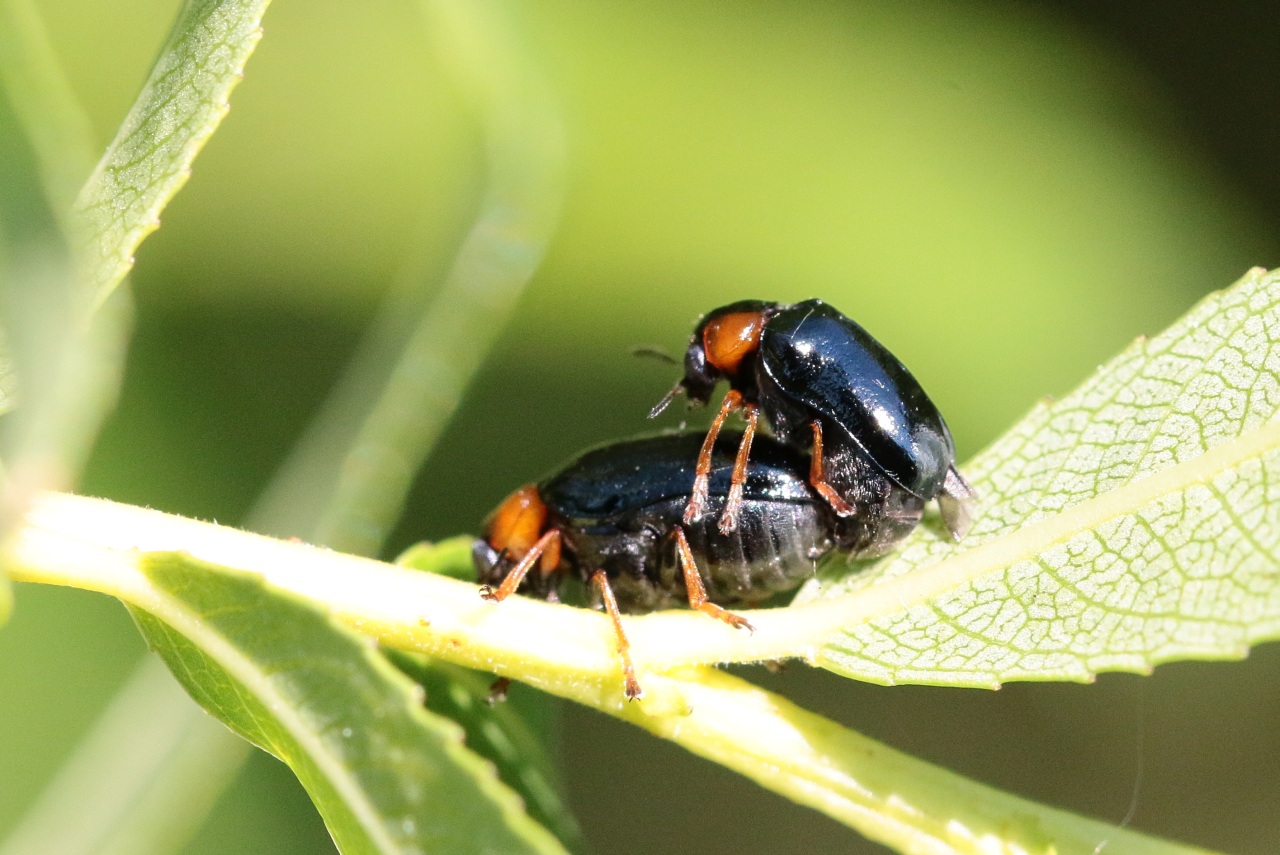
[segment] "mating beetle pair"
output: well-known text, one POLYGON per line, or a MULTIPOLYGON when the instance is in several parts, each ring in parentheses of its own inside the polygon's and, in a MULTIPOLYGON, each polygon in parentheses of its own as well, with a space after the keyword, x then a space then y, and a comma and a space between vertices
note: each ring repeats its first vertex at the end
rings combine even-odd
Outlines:
POLYGON ((917 526, 927 502, 937 498, 945 525, 957 539, 968 529, 973 492, 955 468, 952 439, 940 414, 905 367, 861 327, 818 299, 791 306, 746 300, 712 311, 697 327, 685 355, 685 375, 650 414, 657 415, 682 391, 695 403, 708 403, 719 378, 731 386, 706 436, 681 434, 626 441, 588 452, 545 481, 516 491, 496 509, 472 552, 485 598, 498 601, 519 590, 553 599, 559 580, 572 571, 593 587, 615 625, 628 699, 640 696, 619 614, 660 609, 686 597, 691 606, 739 628, 751 629, 749 622, 720 606, 757 603, 810 577, 815 560, 833 549, 853 557, 870 557, 887 551, 917 526), (735 409, 743 409, 747 430, 720 436, 724 419, 735 409), (755 435, 760 413, 770 422, 777 439, 755 435), (724 506, 716 525, 705 514, 712 503, 724 506))

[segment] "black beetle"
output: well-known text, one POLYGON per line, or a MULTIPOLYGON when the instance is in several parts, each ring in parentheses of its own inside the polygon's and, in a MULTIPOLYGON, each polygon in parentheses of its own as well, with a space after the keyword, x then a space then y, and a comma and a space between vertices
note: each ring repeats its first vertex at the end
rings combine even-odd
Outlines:
MULTIPOLYGON (((767 436, 757 439, 753 463, 742 487, 739 524, 735 532, 724 536, 707 519, 681 524, 702 435, 688 432, 634 439, 592 449, 537 485, 525 485, 507 498, 487 520, 484 537, 474 542, 473 557, 485 598, 499 601, 517 591, 554 600, 560 580, 572 572, 591 585, 613 619, 629 699, 640 695, 618 613, 644 613, 684 602, 735 627, 751 629, 749 622, 721 606, 756 604, 811 577, 817 560, 834 549, 861 558, 882 553, 915 527, 925 502, 900 490, 865 514, 839 518, 809 485, 807 456, 767 436)), ((740 435, 727 431, 712 448, 708 495, 718 498, 728 497, 740 435)))
MULTIPOLYGON (((730 388, 705 438, 684 520, 698 520, 707 507, 707 455, 728 413, 742 408, 747 424, 736 460, 735 483, 744 478, 759 411, 764 413, 780 440, 800 448, 812 447, 810 483, 841 516, 867 514, 868 505, 878 501, 888 478, 890 492, 904 492, 925 502, 937 498, 948 531, 958 540, 968 531, 974 492, 955 467, 954 443, 942 415, 903 364, 859 325, 819 299, 788 305, 753 300, 724 305, 705 316, 695 329, 685 355, 685 375, 649 414, 656 417, 681 390, 695 403, 708 403, 719 378, 728 380, 730 388)), ((732 486, 719 525, 724 533, 738 525, 740 502, 732 486)))

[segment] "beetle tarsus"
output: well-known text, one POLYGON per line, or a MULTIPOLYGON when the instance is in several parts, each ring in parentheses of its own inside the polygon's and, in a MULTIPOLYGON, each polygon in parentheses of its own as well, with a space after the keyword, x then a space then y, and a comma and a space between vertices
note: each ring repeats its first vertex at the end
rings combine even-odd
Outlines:
POLYGON ((683 516, 683 521, 687 524, 692 524, 700 520, 704 513, 709 497, 709 476, 698 474, 695 479, 693 488, 683 516))
POLYGON ((723 512, 718 523, 718 529, 723 535, 728 535, 735 531, 738 526, 739 516, 743 501, 743 484, 731 484, 723 512))

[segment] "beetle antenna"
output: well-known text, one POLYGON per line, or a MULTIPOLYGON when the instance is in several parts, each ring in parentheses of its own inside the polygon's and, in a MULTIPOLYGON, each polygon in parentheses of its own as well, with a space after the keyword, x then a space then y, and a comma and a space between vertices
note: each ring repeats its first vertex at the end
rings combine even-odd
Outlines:
POLYGON ((655 418, 663 412, 672 402, 676 395, 686 391, 682 380, 674 385, 666 394, 651 410, 649 414, 649 418, 655 418))
POLYGON ((666 351, 658 346, 638 346, 632 349, 632 355, 638 357, 654 359, 669 365, 678 365, 678 361, 666 351))

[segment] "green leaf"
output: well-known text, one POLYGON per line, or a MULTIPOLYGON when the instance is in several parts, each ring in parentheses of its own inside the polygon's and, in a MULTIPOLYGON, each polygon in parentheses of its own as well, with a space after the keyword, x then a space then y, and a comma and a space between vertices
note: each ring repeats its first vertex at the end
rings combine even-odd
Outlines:
POLYGON ((475 582, 476 574, 471 558, 471 548, 475 541, 474 537, 464 535, 447 539, 439 543, 420 543, 410 547, 398 556, 394 561, 396 565, 416 570, 438 574, 468 582, 475 582))
POLYGON ((518 797, 498 781, 492 766, 465 748, 461 728, 421 707, 421 691, 374 650, 368 641, 333 622, 314 607, 263 584, 260 579, 175 554, 149 555, 141 569, 159 594, 149 612, 133 609, 144 635, 195 699, 232 729, 289 764, 309 792, 342 853, 564 852, 552 836, 523 813, 518 797))
MULTIPOLYGON (((392 662, 427 690, 427 708, 460 723, 466 729, 468 746, 495 763, 501 779, 522 795, 532 816, 554 833, 571 851, 580 852, 586 848, 577 822, 562 798, 557 766, 546 753, 545 743, 554 737, 557 712, 550 697, 517 686, 511 702, 494 703, 491 694, 492 676, 418 656, 392 651, 388 655, 392 662)), ((475 573, 470 557, 474 537, 460 536, 436 544, 422 543, 412 546, 394 560, 398 566, 444 575, 464 581, 474 581, 475 573)))
MULTIPOLYGON (((532 816, 554 833, 571 851, 582 852, 585 847, 577 821, 562 799, 557 767, 547 754, 544 743, 553 737, 556 711, 547 695, 517 688, 519 703, 492 703, 491 692, 492 676, 422 657, 393 651, 388 654, 392 662, 427 690, 427 708, 460 723, 467 732, 467 745, 496 764, 501 779, 522 795, 532 816)), ((395 559, 395 565, 470 582, 476 578, 470 555, 474 537, 460 536, 435 544, 425 543, 415 544, 395 559)))
POLYGON ((493 676, 399 651, 388 651, 388 659, 425 689, 427 709, 462 725, 465 731, 467 747, 494 762, 501 780, 521 795, 532 818, 554 833, 569 850, 580 853, 585 851, 585 843, 576 819, 564 801, 558 771, 544 744, 545 734, 533 730, 536 722, 554 715, 549 697, 520 686, 512 686, 513 697, 504 701, 493 698, 493 676))
POLYGON ((966 468, 982 499, 973 530, 959 546, 921 531, 899 552, 870 570, 825 586, 820 595, 856 608, 859 617, 825 640, 815 659, 824 667, 871 682, 994 686, 1005 680, 1086 680, 1102 670, 1147 671, 1157 663, 1182 658, 1242 658, 1251 644, 1280 636, 1280 322, 1280 277, 1256 269, 1231 289, 1211 295, 1159 337, 1137 341, 1063 400, 1041 405, 966 468))
POLYGON ((76 211, 84 231, 83 276, 101 303, 119 283, 133 265, 133 254, 144 238, 158 227, 160 212, 189 177, 192 163, 229 109, 229 94, 242 77, 244 66, 261 36, 260 23, 270 0, 187 0, 135 104, 77 199, 76 211))

